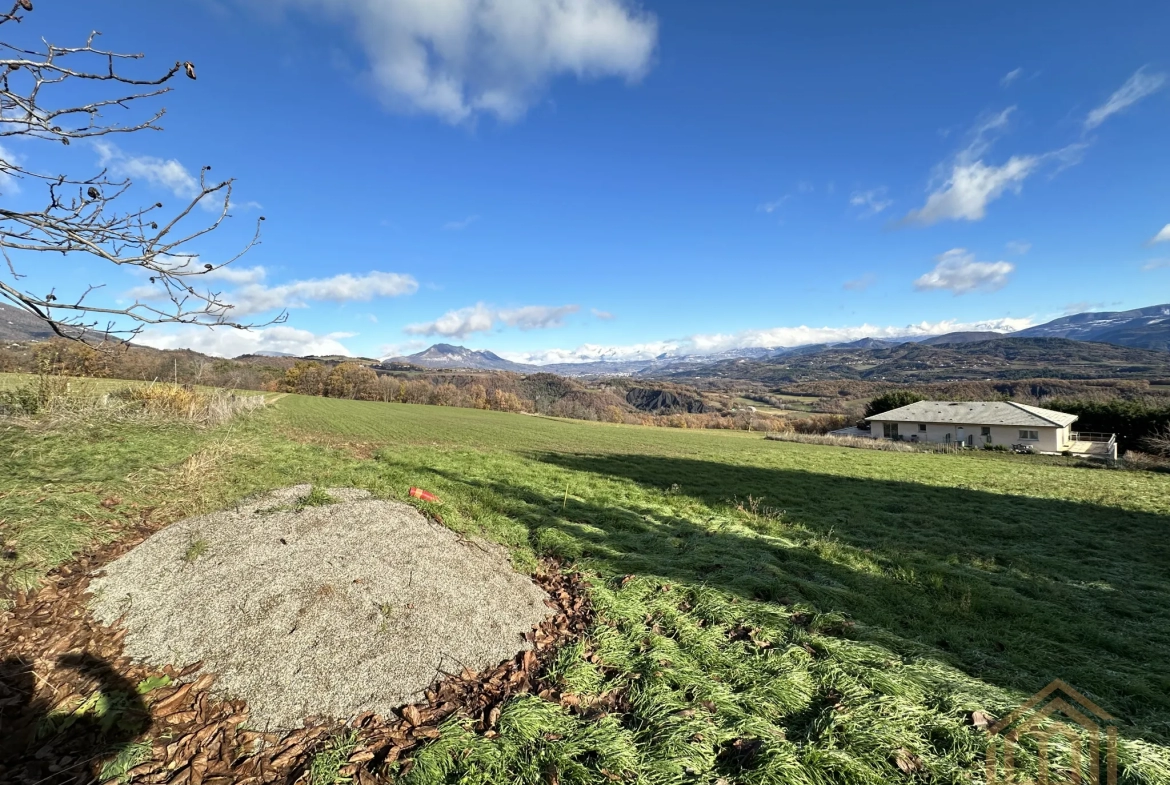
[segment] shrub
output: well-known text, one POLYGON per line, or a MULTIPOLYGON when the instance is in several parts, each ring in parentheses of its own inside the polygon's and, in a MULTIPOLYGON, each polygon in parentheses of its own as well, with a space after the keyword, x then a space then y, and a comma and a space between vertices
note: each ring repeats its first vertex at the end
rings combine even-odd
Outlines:
POLYGON ((1111 433, 1116 434, 1119 452, 1146 447, 1144 440, 1151 438, 1158 439, 1158 434, 1170 429, 1170 406, 1158 407, 1146 401, 1113 398, 1105 400, 1082 401, 1078 400, 1058 400, 1047 403, 1048 408, 1078 415, 1078 420, 1074 427, 1077 431, 1111 433))
POLYGON ((923 396, 913 390, 899 389, 887 392, 877 396, 869 401, 865 408, 864 415, 867 418, 920 401, 925 400, 923 396))
POLYGON ((1146 437, 1142 442, 1142 446, 1152 454, 1170 459, 1170 423, 1146 437))
POLYGON ((31 416, 50 411, 68 403, 72 391, 70 382, 64 378, 43 371, 33 380, 12 390, 0 391, 0 414, 21 415, 31 416))
POLYGON ((206 425, 217 425, 232 419, 240 414, 262 408, 267 403, 261 395, 241 395, 234 392, 219 390, 204 391, 188 386, 165 383, 157 383, 126 388, 111 395, 111 399, 128 405, 127 413, 133 414, 137 411, 153 417, 184 420, 206 425))

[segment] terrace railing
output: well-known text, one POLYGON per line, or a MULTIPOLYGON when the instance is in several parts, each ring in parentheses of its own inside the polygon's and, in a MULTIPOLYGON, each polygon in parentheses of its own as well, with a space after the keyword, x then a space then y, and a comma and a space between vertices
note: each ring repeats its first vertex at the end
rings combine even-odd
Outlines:
POLYGON ((1073 441, 1096 442, 1111 444, 1116 440, 1116 434, 1087 432, 1072 432, 1071 437, 1073 441))

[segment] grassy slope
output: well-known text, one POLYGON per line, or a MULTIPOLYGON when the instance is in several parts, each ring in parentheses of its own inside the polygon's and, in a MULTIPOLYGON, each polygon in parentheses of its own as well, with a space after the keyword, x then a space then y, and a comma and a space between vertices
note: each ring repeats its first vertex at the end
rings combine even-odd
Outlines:
POLYGON ((983 741, 964 721, 974 708, 1000 714, 1054 677, 1064 678, 1125 721, 1123 759, 1135 781, 1170 781, 1167 751, 1131 741, 1170 742, 1170 559, 1164 531, 1170 519, 1170 479, 1162 475, 1070 468, 1022 456, 893 454, 762 441, 757 435, 615 426, 465 410, 288 397, 253 422, 206 434, 178 428, 30 437, 14 430, 0 435, 10 488, 0 502, 0 535, 15 546, 26 577, 92 538, 111 536, 124 508, 163 505, 155 514, 170 517, 217 505, 248 492, 302 481, 356 485, 399 499, 413 483, 439 493, 448 525, 509 543, 523 566, 539 551, 572 557, 600 575, 595 594, 603 619, 590 639, 564 654, 557 669, 563 688, 588 700, 620 687, 629 702, 602 720, 584 721, 534 699, 519 700, 504 713, 501 738, 489 742, 454 727, 422 757, 411 778, 431 782, 458 775, 470 781, 542 781, 551 765, 563 781, 594 781, 600 771, 638 770, 646 781, 888 781, 925 768, 940 781, 959 781, 978 768, 983 741), (111 513, 97 503, 109 493, 123 500, 111 513))

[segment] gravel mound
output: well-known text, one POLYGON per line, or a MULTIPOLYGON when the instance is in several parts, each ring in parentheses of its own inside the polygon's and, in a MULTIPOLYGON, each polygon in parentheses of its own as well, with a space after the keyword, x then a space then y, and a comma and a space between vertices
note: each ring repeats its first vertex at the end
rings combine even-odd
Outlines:
POLYGON ((306 717, 349 719, 368 710, 387 716, 393 708, 421 700, 423 690, 442 674, 491 667, 529 647, 522 638, 549 613, 544 604, 547 594, 511 568, 505 549, 476 540, 465 540, 407 505, 373 499, 367 492, 351 489, 328 490, 335 503, 297 508, 312 489, 305 485, 277 491, 216 513, 181 521, 159 532, 105 568, 105 574, 91 582, 93 613, 103 623, 126 626, 126 654, 150 664, 183 666, 202 661, 204 671, 219 674, 218 689, 248 702, 254 726, 276 730, 300 727, 306 717))

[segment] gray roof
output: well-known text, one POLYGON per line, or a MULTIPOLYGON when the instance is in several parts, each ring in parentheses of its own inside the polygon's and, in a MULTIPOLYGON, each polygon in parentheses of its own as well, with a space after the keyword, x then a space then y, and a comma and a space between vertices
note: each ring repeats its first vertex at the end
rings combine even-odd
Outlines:
POLYGON ((870 421, 883 422, 887 421, 906 422, 1045 427, 1062 427, 1070 425, 1078 419, 1077 415, 1069 414, 1013 402, 968 402, 922 401, 866 418, 870 421))

